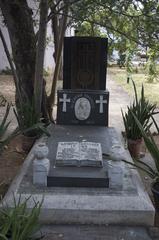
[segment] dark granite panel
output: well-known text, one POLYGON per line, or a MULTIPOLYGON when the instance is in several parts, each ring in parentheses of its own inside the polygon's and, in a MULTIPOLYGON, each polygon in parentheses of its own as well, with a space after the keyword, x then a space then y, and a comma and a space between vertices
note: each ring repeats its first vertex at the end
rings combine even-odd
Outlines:
POLYGON ((102 90, 106 90, 106 78, 107 56, 107 49, 108 41, 106 38, 92 37, 66 37, 64 40, 64 55, 63 60, 64 60, 63 83, 63 89, 81 89, 102 90))
POLYGON ((107 91, 94 91, 82 90, 84 91, 78 90, 59 90, 58 93, 57 119, 57 124, 83 125, 93 125, 108 126, 108 116, 109 96, 109 92, 107 91))

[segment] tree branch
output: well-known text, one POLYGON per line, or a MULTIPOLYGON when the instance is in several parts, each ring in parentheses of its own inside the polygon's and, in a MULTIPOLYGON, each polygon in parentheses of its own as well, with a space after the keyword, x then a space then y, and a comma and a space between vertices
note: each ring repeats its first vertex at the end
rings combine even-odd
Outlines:
POLYGON ((1 29, 0 27, 0 36, 4 49, 5 52, 8 60, 9 64, 10 65, 13 76, 14 82, 17 90, 18 96, 21 101, 22 97, 21 99, 21 93, 19 87, 19 81, 15 68, 10 55, 5 39, 1 29))
POLYGON ((69 8, 67 4, 66 7, 64 10, 64 16, 63 20, 60 34, 58 47, 56 59, 56 63, 54 73, 52 86, 51 91, 51 93, 49 97, 49 107, 48 105, 49 109, 48 110, 50 118, 53 122, 52 115, 52 106, 54 105, 55 99, 55 92, 56 88, 57 80, 59 74, 60 64, 62 48, 63 44, 63 40, 65 33, 67 22, 68 10, 69 8))
POLYGON ((44 86, 43 79, 43 71, 44 57, 46 38, 46 33, 47 21, 48 5, 48 1, 46 0, 41 0, 40 5, 40 22, 39 27, 38 42, 36 56, 35 76, 34 85, 34 96, 35 106, 35 110, 37 114, 38 118, 40 118, 41 110, 42 100, 43 84, 44 86))

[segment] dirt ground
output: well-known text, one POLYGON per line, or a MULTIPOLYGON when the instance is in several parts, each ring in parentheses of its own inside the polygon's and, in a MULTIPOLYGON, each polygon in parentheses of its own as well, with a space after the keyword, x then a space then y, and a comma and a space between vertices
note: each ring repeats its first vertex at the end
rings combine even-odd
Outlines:
POLYGON ((10 184, 19 171, 22 164, 27 154, 21 150, 21 140, 20 136, 15 138, 8 144, 10 145, 6 146, 5 147, 4 151, 0 154, 0 198, 2 198, 7 190, 10 184))
POLYGON ((15 87, 12 76, 4 75, 0 75, 0 94, 1 94, 5 97, 7 101, 14 103, 15 101, 15 87))
MULTIPOLYGON (((16 175, 20 168, 26 156, 26 153, 25 153, 20 150, 20 146, 21 140, 20 142, 20 137, 17 137, 11 141, 7 147, 6 145, 4 150, 0 155, 0 197, 3 197, 13 179, 16 175)), ((15 88, 12 76, 2 75, 0 75, 0 95, 2 94, 4 97, 8 102, 12 102, 14 105, 15 99, 15 88)), ((5 111, 5 107, 4 106, 0 107, 0 122, 3 117, 5 111)), ((10 120, 12 120, 13 116, 10 116, 10 120)), ((12 123, 11 122, 12 127, 14 127, 12 123)))
MULTIPOLYGON (((15 177, 21 166, 27 154, 21 150, 20 143, 21 143, 20 136, 12 140, 9 144, 9 145, 5 147, 4 151, 0 154, 0 197, 2 197, 7 190, 14 177, 15 177)), ((0 96, 3 95, 3 96, 6 100, 14 105, 15 103, 15 87, 13 79, 14 78, 10 75, 0 75, 0 96)), ((11 109, 9 116, 9 122, 11 119, 11 123, 9 126, 8 133, 13 131, 11 130, 15 129, 15 127, 17 124, 15 117, 12 110, 11 109)), ((49 89, 51 89, 51 78, 47 77, 46 79, 47 83, 46 87, 47 89, 48 94, 49 93, 49 89)), ((4 106, 0 106, 0 121, 1 121, 3 117, 5 112, 5 108, 4 106)), ((61 87, 61 82, 60 85, 61 87)))

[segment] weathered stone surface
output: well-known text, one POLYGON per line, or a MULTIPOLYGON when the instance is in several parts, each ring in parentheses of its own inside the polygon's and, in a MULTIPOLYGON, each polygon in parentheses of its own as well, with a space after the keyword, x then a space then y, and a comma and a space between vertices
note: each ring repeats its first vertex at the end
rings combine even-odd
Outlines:
POLYGON ((103 160, 102 155, 101 144, 100 143, 84 141, 80 142, 76 142, 75 141, 71 142, 58 142, 57 152, 56 157, 56 166, 67 166, 86 167, 102 167, 103 165, 103 160))
MULTIPOLYGON (((139 175, 135 169, 132 170, 129 166, 124 164, 123 181, 123 185, 122 189, 94 188, 63 188, 53 187, 49 188, 45 187, 35 187, 32 183, 32 163, 33 155, 30 153, 24 164, 21 172, 12 184, 4 199, 8 203, 9 207, 13 205, 13 192, 15 193, 15 197, 18 198, 21 193, 22 200, 31 195, 34 200, 41 200, 45 195, 40 217, 40 221, 44 223, 53 223, 66 224, 70 223, 91 224, 119 224, 153 226, 155 211, 146 191, 141 182, 139 175)), ((120 145, 115 132, 113 128, 95 127, 79 127, 74 126, 69 129, 64 126, 53 126, 51 131, 54 133, 49 140, 46 140, 50 150, 49 159, 54 153, 54 146, 51 145, 51 141, 54 142, 55 134, 60 140, 63 135, 63 140, 67 139, 70 134, 74 132, 76 133, 75 141, 79 141, 79 139, 85 139, 90 142, 96 135, 96 141, 102 140, 101 141, 103 153, 109 153, 112 145, 120 145), (56 128, 61 128, 61 132, 56 131, 56 128)), ((125 151, 122 156, 131 161, 130 155, 125 151)), ((31 198, 28 207, 29 208, 33 207, 34 202, 31 198)))
POLYGON ((43 143, 38 143, 40 144, 35 145, 34 155, 33 166, 33 184, 41 186, 47 186, 47 177, 49 172, 50 166, 50 162, 48 158, 47 158, 49 151, 47 146, 43 143))
POLYGON ((83 225, 49 225, 41 227, 41 233, 40 231, 39 237, 41 236, 40 234, 44 235, 44 240, 52 240, 50 239, 59 240, 68 240, 72 239, 79 240, 158 240, 159 238, 151 238, 148 233, 147 228, 141 227, 131 226, 109 226, 83 225))

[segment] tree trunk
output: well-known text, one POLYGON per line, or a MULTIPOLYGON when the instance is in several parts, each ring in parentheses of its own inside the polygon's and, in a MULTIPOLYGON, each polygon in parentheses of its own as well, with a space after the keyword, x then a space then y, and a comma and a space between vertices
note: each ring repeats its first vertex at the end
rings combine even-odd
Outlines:
MULTIPOLYGON (((59 16, 56 12, 55 4, 52 4, 51 9, 50 7, 52 14, 51 22, 52 24, 52 31, 54 39, 54 51, 53 55, 55 63, 56 64, 57 59, 57 55, 59 42, 61 27, 62 27, 59 20, 59 16)), ((58 77, 58 79, 62 79, 62 58, 60 61, 60 67, 58 77)))
POLYGON ((51 11, 54 13, 51 20, 52 25, 52 29, 54 40, 54 52, 53 56, 56 63, 57 56, 57 52, 59 39, 59 25, 58 16, 55 12, 54 8, 54 4, 51 8, 51 11))
POLYGON ((5 0, 0 0, 0 6, 5 22, 7 26, 10 38, 12 49, 13 57, 15 64, 17 73, 19 80, 19 85, 20 89, 23 94, 25 93, 28 99, 32 99, 33 95, 33 86, 35 70, 35 62, 36 50, 35 35, 33 26, 32 11, 28 6, 26 0, 19 0, 15 1, 5 0))
POLYGON ((65 33, 67 22, 68 6, 68 4, 66 4, 66 6, 64 10, 64 15, 61 29, 59 41, 57 55, 56 63, 55 68, 53 79, 52 87, 51 89, 51 93, 49 97, 49 100, 48 111, 50 119, 53 120, 52 115, 52 108, 54 104, 55 100, 56 86, 59 72, 60 68, 61 56, 63 44, 63 41, 65 33))
POLYGON ((48 4, 47 0, 41 0, 40 5, 40 23, 39 27, 38 40, 36 58, 35 77, 34 88, 34 92, 35 110, 39 119, 40 119, 41 112, 42 96, 43 98, 42 93, 44 84, 43 83, 43 72, 44 58, 46 39, 46 34, 47 22, 48 4))
POLYGON ((2 32, 0 27, 0 36, 4 49, 5 52, 8 60, 9 64, 10 65, 13 76, 14 81, 16 88, 18 96, 18 97, 20 100, 21 102, 22 96, 21 98, 21 93, 19 87, 19 81, 14 65, 12 61, 12 59, 8 49, 7 44, 4 37, 2 32))
MULTIPOLYGON (((22 100, 18 98, 18 94, 16 94, 16 105, 18 111, 20 106, 27 103, 25 102, 33 103, 34 89, 35 68, 36 56, 36 36, 34 31, 32 14, 32 10, 29 8, 26 0, 18 0, 14 1, 6 0, 0 0, 0 8, 2 12, 3 18, 4 16, 4 21, 8 30, 11 44, 13 57, 15 65, 19 83, 18 85, 21 92, 22 100)), ((43 96, 42 105, 42 116, 47 118, 46 105, 43 103, 47 104, 47 97, 45 89, 45 84, 43 81, 42 98, 43 96)), ((18 113, 20 114, 20 110, 18 113)), ((17 92, 17 87, 16 90, 17 92)))

